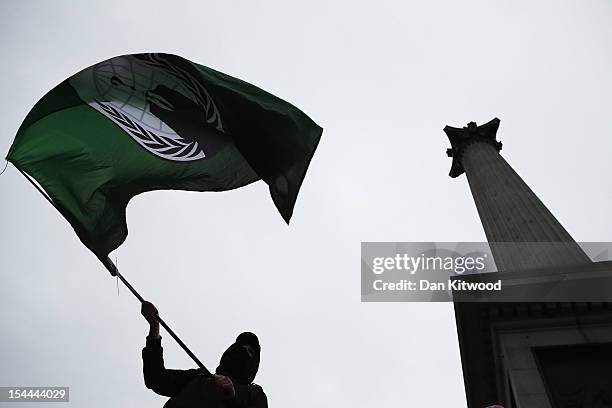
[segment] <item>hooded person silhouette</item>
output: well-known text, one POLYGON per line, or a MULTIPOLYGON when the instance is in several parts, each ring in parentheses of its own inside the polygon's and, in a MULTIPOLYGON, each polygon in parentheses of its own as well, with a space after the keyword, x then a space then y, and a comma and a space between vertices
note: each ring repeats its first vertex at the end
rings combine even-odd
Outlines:
POLYGON ((146 340, 146 345, 142 352, 144 381, 147 388, 151 389, 157 394, 170 397, 163 408, 267 408, 267 398, 261 387, 253 382, 259 367, 261 348, 257 336, 250 332, 242 332, 222 355, 215 375, 207 378, 200 369, 177 370, 165 368, 159 332, 159 323, 156 318, 158 311, 152 303, 144 301, 142 305, 141 312, 150 325, 150 330, 146 340))

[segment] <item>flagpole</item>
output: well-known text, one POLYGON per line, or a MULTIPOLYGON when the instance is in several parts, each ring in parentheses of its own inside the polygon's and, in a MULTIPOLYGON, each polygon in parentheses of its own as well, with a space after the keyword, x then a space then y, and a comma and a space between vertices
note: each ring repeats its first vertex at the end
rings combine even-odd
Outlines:
MULTIPOLYGON (((163 320, 158 314, 156 317, 160 324, 198 366, 206 377, 212 377, 211 373, 195 355, 191 351, 185 344, 163 320)), ((105 258, 98 257, 98 258, 109 272, 113 276, 119 278, 122 282, 141 303, 145 303, 145 300, 125 278, 119 271, 117 267, 108 256, 105 258)), ((54 208, 59 211, 55 204, 42 188, 24 171, 13 163, 18 170, 47 200, 54 208)))
MULTIPOLYGON (((174 332, 162 319, 158 314, 156 317, 159 323, 182 348, 203 371, 205 376, 210 377, 212 374, 191 351, 174 332)), ((145 300, 126 279, 125 279, 116 266, 108 256, 104 259, 100 258, 103 264, 112 276, 118 277, 123 283, 142 304, 145 300)))

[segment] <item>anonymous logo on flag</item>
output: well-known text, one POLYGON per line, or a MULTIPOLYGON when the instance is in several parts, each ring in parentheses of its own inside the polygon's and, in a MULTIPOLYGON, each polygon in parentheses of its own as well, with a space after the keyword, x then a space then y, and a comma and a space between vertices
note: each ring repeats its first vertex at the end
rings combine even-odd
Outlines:
POLYGON ((261 179, 269 185, 271 198, 287 224, 291 218, 299 190, 322 133, 322 128, 296 107, 256 86, 176 55, 150 53, 118 56, 95 64, 62 81, 37 102, 24 120, 7 155, 7 159, 39 184, 53 204, 69 221, 84 244, 102 260, 127 237, 126 206, 133 196, 152 190, 223 191, 235 189, 261 179))
POLYGON ((220 114, 210 94, 192 72, 169 55, 153 54, 140 54, 115 57, 92 66, 82 71, 70 78, 70 83, 84 101, 104 116, 111 120, 141 146, 150 152, 162 158, 174 161, 191 161, 211 157, 228 143, 229 137, 225 134, 220 114))

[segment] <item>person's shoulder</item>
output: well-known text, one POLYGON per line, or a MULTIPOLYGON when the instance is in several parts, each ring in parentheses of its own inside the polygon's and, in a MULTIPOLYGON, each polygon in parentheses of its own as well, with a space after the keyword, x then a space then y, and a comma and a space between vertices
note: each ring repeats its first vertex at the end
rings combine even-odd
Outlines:
POLYGON ((255 406, 260 407, 267 407, 267 397, 263 389, 260 385, 253 383, 250 384, 252 400, 253 401, 255 406))
POLYGON ((231 405, 235 407, 262 408, 267 407, 267 397, 260 385, 253 383, 246 384, 234 383, 235 397, 231 405))
POLYGON ((250 400, 258 400, 265 399, 266 395, 262 387, 259 385, 255 383, 251 383, 246 386, 248 390, 248 394, 250 395, 250 400))
POLYGON ((259 385, 255 383, 248 383, 250 384, 245 384, 241 387, 243 387, 247 389, 249 394, 253 397, 261 394, 265 395, 263 388, 259 385))
POLYGON ((263 393, 263 388, 259 385, 255 383, 250 383, 249 386, 250 387, 254 389, 257 389, 262 391, 263 393))

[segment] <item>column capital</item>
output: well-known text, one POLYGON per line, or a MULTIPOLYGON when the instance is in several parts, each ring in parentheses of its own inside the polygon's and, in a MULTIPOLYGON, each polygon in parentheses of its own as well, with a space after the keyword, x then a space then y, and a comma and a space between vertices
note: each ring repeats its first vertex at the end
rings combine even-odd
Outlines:
POLYGON ((475 122, 471 122, 462 128, 458 128, 447 126, 443 129, 449 139, 451 144, 451 148, 447 149, 447 155, 453 159, 449 176, 453 178, 457 177, 464 173, 464 169, 461 160, 461 156, 465 148, 469 145, 478 142, 482 142, 490 144, 499 152, 502 147, 502 143, 496 140, 496 133, 499 127, 500 122, 499 118, 495 118, 488 123, 478 126, 475 122))

